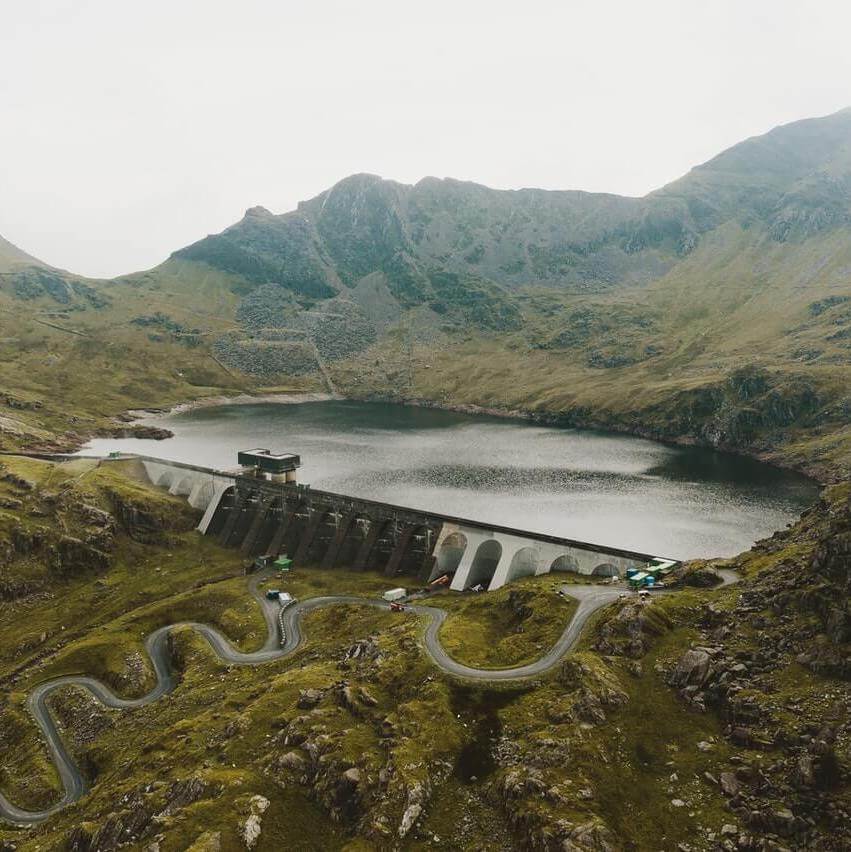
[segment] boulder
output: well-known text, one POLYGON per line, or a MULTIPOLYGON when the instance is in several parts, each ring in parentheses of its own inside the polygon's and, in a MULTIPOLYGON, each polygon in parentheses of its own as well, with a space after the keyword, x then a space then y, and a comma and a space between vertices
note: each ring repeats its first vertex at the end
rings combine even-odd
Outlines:
POLYGON ((799 755, 793 775, 793 781, 795 785, 800 788, 810 788, 814 787, 816 783, 815 762, 811 754, 804 754, 799 755))
POLYGON ((322 698, 323 694, 321 690, 309 688, 311 689, 300 690, 299 697, 297 701, 297 707, 300 709, 310 709, 318 705, 322 698))
POLYGON ((176 781, 171 785, 166 793, 166 806, 159 816, 170 816, 175 814, 180 810, 191 804, 209 796, 210 788, 206 781, 196 776, 176 781))
POLYGON ((416 783, 409 789, 407 798, 406 807, 399 826, 397 832, 400 839, 404 839, 416 823, 423 811, 423 805, 427 797, 429 791, 422 784, 416 783))
POLYGON ((261 835, 262 817, 270 805, 270 801, 266 798, 260 795, 256 795, 251 798, 249 805, 251 811, 242 828, 242 836, 247 849, 252 849, 257 843, 261 835))
POLYGON ((342 777, 346 785, 352 788, 355 788, 359 786, 361 782, 361 771, 356 767, 352 767, 344 772, 342 777))
POLYGON ((682 687, 691 686, 701 687, 708 680, 711 669, 711 657, 706 651, 698 649, 690 649, 680 659, 671 675, 671 685, 682 687))
POLYGON ((719 777, 719 786, 722 792, 727 796, 731 798, 737 796, 741 789, 741 784, 732 772, 722 772, 719 777))
POLYGON ((567 837, 562 842, 561 848, 563 852, 612 852, 616 849, 615 840, 605 826, 597 822, 583 824, 571 829, 567 837))
POLYGON ((278 758, 277 765, 279 769, 285 769, 297 772, 303 772, 307 767, 307 763, 302 755, 295 751, 291 751, 278 758))

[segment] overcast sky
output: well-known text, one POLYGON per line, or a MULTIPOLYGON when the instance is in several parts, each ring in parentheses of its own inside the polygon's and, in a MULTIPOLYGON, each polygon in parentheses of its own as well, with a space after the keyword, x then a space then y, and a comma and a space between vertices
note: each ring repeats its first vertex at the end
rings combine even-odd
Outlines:
POLYGON ((794 119, 826 114, 851 105, 851 6, 846 2, 766 0, 601 0, 585 1, 371 0, 0 0, 0 234, 49 263, 91 276, 110 276, 156 265, 175 249, 237 221, 247 207, 259 204, 283 213, 350 173, 366 171, 410 183, 428 175, 457 177, 503 188, 533 186, 641 195, 664 184, 737 141, 794 119))

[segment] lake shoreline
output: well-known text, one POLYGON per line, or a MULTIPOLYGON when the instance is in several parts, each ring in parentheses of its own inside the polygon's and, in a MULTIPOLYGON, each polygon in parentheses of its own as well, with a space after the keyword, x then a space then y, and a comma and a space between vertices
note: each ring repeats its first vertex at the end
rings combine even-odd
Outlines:
POLYGON ((734 456, 753 459, 781 470, 797 473, 809 479, 821 489, 839 480, 828 470, 814 465, 789 463, 772 454, 769 450, 757 451, 729 446, 720 446, 689 436, 661 435, 648 427, 590 421, 580 422, 569 414, 564 414, 492 407, 471 403, 448 403, 422 398, 400 399, 382 395, 352 396, 322 392, 297 392, 288 393, 250 394, 203 397, 161 408, 128 409, 123 416, 131 422, 140 420, 152 415, 173 415, 204 408, 235 405, 272 404, 288 405, 315 402, 341 401, 382 403, 447 411, 456 413, 488 416, 566 429, 578 429, 614 435, 628 435, 675 447, 699 447, 734 456))
POLYGON ((778 469, 802 475, 821 488, 842 480, 832 476, 829 472, 820 468, 787 463, 770 454, 768 450, 758 452, 727 446, 719 446, 688 436, 663 435, 640 425, 629 427, 621 424, 590 421, 580 422, 568 415, 543 412, 533 412, 521 409, 501 409, 467 403, 441 403, 426 399, 410 399, 402 401, 387 397, 373 396, 360 398, 340 397, 354 401, 389 403, 478 415, 484 415, 513 420, 521 420, 544 426, 597 432, 612 435, 625 435, 640 438, 675 447, 698 447, 733 456, 752 459, 778 469))
POLYGON ((237 448, 258 446, 299 451, 305 461, 304 479, 319 489, 464 517, 481 517, 495 524, 539 530, 583 540, 612 542, 628 550, 673 554, 672 558, 727 558, 780 530, 817 500, 818 485, 806 476, 704 447, 681 445, 572 423, 553 415, 475 406, 436 405, 428 400, 329 399, 327 394, 281 393, 211 397, 194 404, 172 405, 168 410, 134 410, 142 428, 169 427, 176 433, 169 444, 98 439, 82 453, 104 455, 117 449, 207 466, 229 466, 237 448))
POLYGON ((248 394, 241 394, 234 396, 219 396, 203 397, 179 403, 167 408, 154 408, 130 409, 124 412, 124 416, 133 420, 140 420, 151 415, 170 415, 183 413, 202 408, 237 405, 268 404, 298 404, 312 402, 340 401, 346 399, 344 396, 320 392, 295 392, 291 393, 276 393, 254 395, 248 394))

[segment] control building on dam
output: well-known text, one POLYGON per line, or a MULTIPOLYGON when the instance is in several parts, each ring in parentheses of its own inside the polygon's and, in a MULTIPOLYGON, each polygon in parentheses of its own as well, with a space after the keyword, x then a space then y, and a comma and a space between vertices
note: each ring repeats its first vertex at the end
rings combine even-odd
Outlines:
POLYGON ((447 574, 455 591, 480 586, 492 591, 519 577, 567 571, 582 575, 621 576, 628 570, 675 564, 661 557, 501 526, 311 488, 295 481, 300 458, 292 454, 273 454, 263 449, 239 452, 239 467, 233 470, 217 470, 138 455, 150 481, 188 499, 190 504, 203 512, 198 529, 248 556, 285 553, 298 565, 383 571, 389 578, 401 573, 417 575, 425 583, 447 574))

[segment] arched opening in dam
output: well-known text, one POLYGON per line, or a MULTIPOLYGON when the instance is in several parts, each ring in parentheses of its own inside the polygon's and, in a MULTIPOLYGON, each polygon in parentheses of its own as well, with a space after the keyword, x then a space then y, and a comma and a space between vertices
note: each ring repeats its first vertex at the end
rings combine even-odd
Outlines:
POLYGON ((305 529, 303 538, 293 557, 301 564, 320 565, 336 533, 342 518, 340 512, 330 511, 316 512, 305 529))
POLYGON ((567 572, 578 573, 579 569, 579 565, 577 559, 573 556, 569 554, 563 554, 555 559, 551 564, 550 569, 551 572, 567 572))
POLYGON ((429 577, 430 582, 446 574, 451 578, 455 573, 463 557, 468 545, 467 537, 463 533, 455 532, 447 536, 443 541, 436 556, 436 563, 429 577))
POLYGON ((495 540, 488 540, 478 546, 471 566, 465 582, 465 588, 471 588, 480 584, 486 587, 490 584, 502 555, 503 549, 501 543, 495 540))
POLYGON ((239 493, 237 492, 232 513, 225 523, 219 535, 221 542, 226 545, 231 544, 238 544, 244 541, 250 528, 254 522, 260 507, 260 499, 258 495, 252 494, 245 499, 241 499, 239 493))
POLYGON ((539 557, 538 550, 533 547, 521 547, 514 555, 510 564, 506 581, 508 582, 524 576, 533 576, 537 571, 539 563, 539 557))
POLYGON ((194 478, 187 476, 180 479, 176 485, 174 485, 169 489, 172 494, 179 496, 188 496, 191 494, 194 482, 194 478))
POLYGON ((368 565, 375 569, 383 571, 387 568, 388 564, 396 546, 397 540, 396 530, 391 522, 384 522, 379 524, 374 543, 370 551, 367 555, 368 565))
POLYGON ((612 563, 605 562, 595 566, 592 571, 592 575, 603 577, 611 577, 620 576, 620 570, 612 563))

